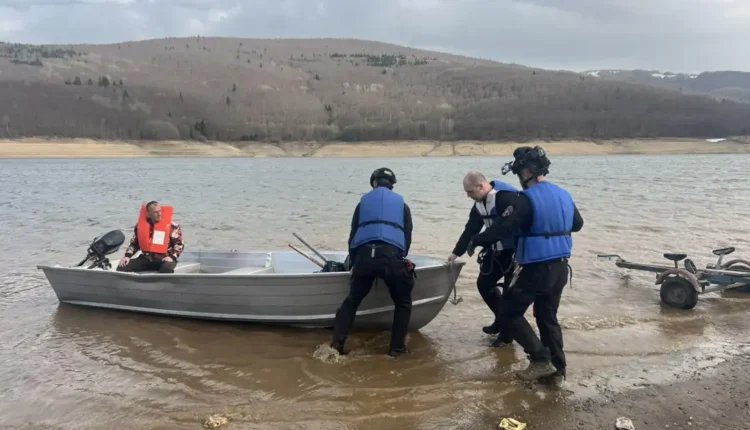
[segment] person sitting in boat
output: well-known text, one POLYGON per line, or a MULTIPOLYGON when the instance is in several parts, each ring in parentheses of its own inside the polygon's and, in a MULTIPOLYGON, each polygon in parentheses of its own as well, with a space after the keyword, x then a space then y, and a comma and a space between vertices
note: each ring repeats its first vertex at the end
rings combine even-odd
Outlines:
MULTIPOLYGON (((499 180, 488 181, 484 175, 477 171, 470 171, 464 176, 463 183, 464 191, 474 202, 471 208, 467 223, 452 252, 447 259, 451 263, 466 252, 470 239, 481 231, 483 227, 489 228, 498 217, 512 213, 512 209, 519 197, 519 191, 511 185, 499 180)), ((503 294, 497 286, 499 280, 503 278, 503 289, 504 291, 512 278, 515 238, 509 237, 491 244, 484 249, 479 258, 480 268, 476 283, 480 295, 494 315, 494 320, 491 325, 483 327, 483 331, 488 334, 498 334, 498 338, 493 342, 492 346, 497 347, 511 344, 513 340, 508 331, 501 328, 499 318, 503 294)))
POLYGON ((406 353, 405 339, 410 319, 412 303, 411 293, 414 285, 414 265, 406 258, 410 248, 413 227, 410 209, 401 195, 391 190, 397 181, 394 173, 389 168, 379 168, 373 172, 370 178, 370 184, 373 189, 364 195, 356 207, 352 219, 349 240, 349 253, 353 267, 350 283, 350 292, 336 313, 331 346, 343 355, 348 332, 354 321, 356 312, 362 301, 369 293, 376 278, 380 278, 384 281, 395 306, 388 354, 393 357, 406 353))
POLYGON ((139 218, 129 245, 118 266, 117 271, 128 272, 139 272, 155 270, 161 273, 173 273, 180 255, 184 249, 182 230, 179 224, 172 221, 173 206, 161 206, 157 201, 151 201, 141 207, 139 218), (138 258, 132 259, 133 255, 140 250, 141 254, 138 258))

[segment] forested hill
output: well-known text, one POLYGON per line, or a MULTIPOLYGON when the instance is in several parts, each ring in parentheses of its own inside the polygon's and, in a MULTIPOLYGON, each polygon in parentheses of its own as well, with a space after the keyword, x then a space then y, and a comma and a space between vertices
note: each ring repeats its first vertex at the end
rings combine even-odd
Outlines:
POLYGON ((206 38, 197 36, 102 45, 41 46, 0 43, 0 137, 43 136, 136 139, 181 139, 243 141, 434 139, 449 140, 520 140, 528 138, 706 137, 750 134, 750 105, 633 83, 599 79, 577 73, 550 71, 368 41, 336 39, 260 39, 206 38))
POLYGON ((622 81, 645 84, 677 91, 687 94, 700 94, 712 96, 718 100, 729 100, 750 103, 750 72, 730 71, 715 71, 696 74, 674 73, 666 71, 650 70, 618 70, 596 70, 584 72, 584 74, 596 78, 622 81))

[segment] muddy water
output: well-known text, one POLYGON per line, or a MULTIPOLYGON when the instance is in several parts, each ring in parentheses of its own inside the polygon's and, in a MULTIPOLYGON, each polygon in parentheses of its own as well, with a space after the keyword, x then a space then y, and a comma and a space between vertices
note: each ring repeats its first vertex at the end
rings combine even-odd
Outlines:
POLYGON ((738 294, 708 294, 689 312, 661 307, 652 275, 625 271, 595 257, 599 253, 615 252, 633 260, 662 262, 661 252, 688 252, 699 267, 713 261, 711 248, 734 245, 741 255, 750 256, 750 185, 746 172, 750 157, 742 156, 618 156, 554 157, 550 179, 570 189, 585 220, 584 230, 574 238, 573 281, 563 296, 560 314, 571 373, 563 388, 519 384, 512 373, 526 364, 521 348, 492 349, 480 328, 492 320, 474 286, 478 266, 471 258, 459 280, 460 305, 449 304, 427 328, 409 335, 410 356, 397 360, 386 358, 388 332, 354 332, 351 339, 352 355, 335 361, 323 353, 331 332, 324 330, 303 331, 242 324, 213 323, 81 308, 59 305, 36 263, 75 264, 93 237, 115 228, 130 229, 142 201, 154 199, 174 204, 189 248, 286 248, 294 231, 323 248, 343 248, 351 214, 372 170, 385 164, 394 170, 415 218, 414 252, 447 256, 463 227, 471 204, 462 191, 461 177, 471 167, 498 174, 503 158, 470 158, 367 160, 350 159, 134 160, 0 160, 0 413, 3 428, 199 428, 208 414, 223 413, 234 419, 226 428, 371 429, 493 428, 504 415, 557 414, 560 398, 661 382, 712 366, 740 350, 747 340, 750 300, 738 294))

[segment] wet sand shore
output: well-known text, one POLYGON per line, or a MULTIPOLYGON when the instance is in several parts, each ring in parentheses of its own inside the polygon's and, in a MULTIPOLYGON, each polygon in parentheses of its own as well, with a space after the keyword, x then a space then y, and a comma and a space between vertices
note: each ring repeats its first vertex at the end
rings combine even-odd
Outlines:
POLYGON ((744 355, 729 360, 719 365, 707 375, 699 373, 687 380, 666 385, 646 386, 640 389, 615 395, 606 395, 572 404, 562 418, 535 424, 532 428, 569 429, 612 429, 618 417, 623 416, 631 419, 635 429, 680 428, 715 429, 750 429, 750 371, 750 357, 744 355))
MULTIPOLYGON (((733 357, 714 367, 693 371, 673 382, 664 384, 643 382, 641 386, 616 393, 600 393, 584 399, 568 400, 561 394, 564 388, 554 388, 544 389, 551 393, 557 390, 558 396, 550 410, 541 411, 529 410, 507 415, 526 423, 529 430, 540 429, 571 430, 614 429, 618 417, 628 417, 636 430, 651 429, 728 429, 737 430, 750 428, 750 374, 747 370, 750 366, 750 356, 746 353, 733 357)), ((577 385, 569 379, 567 384, 577 385)))
POLYGON ((541 145, 551 153, 558 155, 668 154, 693 154, 750 153, 750 143, 744 138, 712 142, 702 139, 624 139, 600 141, 567 140, 559 141, 532 141, 520 143, 464 141, 451 142, 421 141, 347 142, 286 142, 274 144, 267 143, 217 142, 202 143, 182 141, 103 141, 88 139, 63 139, 25 138, 27 139, 0 140, 0 158, 75 158, 100 157, 117 158, 194 157, 383 157, 505 156, 511 154, 516 147, 527 145, 541 145))

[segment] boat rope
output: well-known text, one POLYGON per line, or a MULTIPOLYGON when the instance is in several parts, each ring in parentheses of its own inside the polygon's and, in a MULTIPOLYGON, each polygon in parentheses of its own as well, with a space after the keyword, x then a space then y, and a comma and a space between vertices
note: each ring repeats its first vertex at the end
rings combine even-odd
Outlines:
POLYGON ((572 283, 573 277, 573 270, 571 265, 570 267, 570 264, 566 262, 568 268, 570 273, 570 286, 572 290, 573 288, 573 281, 572 283))
MULTIPOLYGON (((486 276, 492 273, 494 266, 496 260, 495 255, 493 248, 485 248, 479 252, 477 258, 477 262, 480 268, 480 274, 486 276), (489 270, 485 273, 482 269, 484 260, 487 258, 487 254, 490 254, 489 270)), ((514 261, 512 260, 507 268, 502 266, 500 267, 503 274, 506 274, 514 265, 514 261)))
POLYGON ((456 305, 462 301, 462 297, 458 298, 457 295, 457 287, 458 279, 456 278, 455 265, 455 261, 448 262, 452 281, 453 285, 453 293, 454 297, 451 300, 452 305, 456 305))
POLYGON ((477 254, 477 262, 479 265, 480 274, 486 276, 493 272, 492 271, 494 266, 494 258, 490 258, 489 269, 485 274, 482 269, 484 260, 487 258, 487 253, 489 252, 489 248, 484 248, 477 254))

